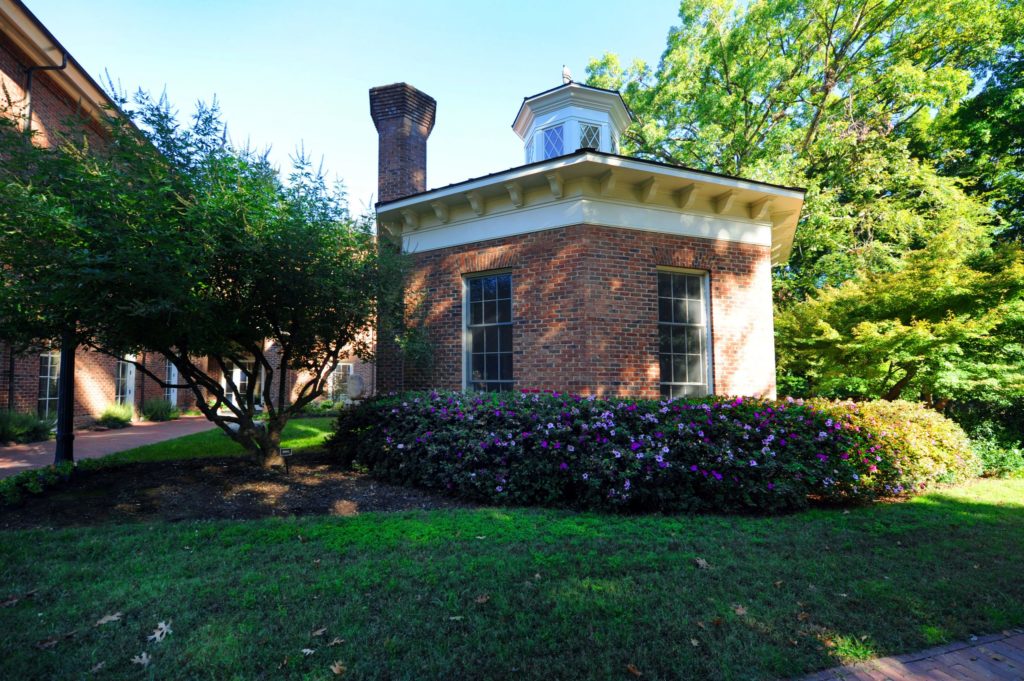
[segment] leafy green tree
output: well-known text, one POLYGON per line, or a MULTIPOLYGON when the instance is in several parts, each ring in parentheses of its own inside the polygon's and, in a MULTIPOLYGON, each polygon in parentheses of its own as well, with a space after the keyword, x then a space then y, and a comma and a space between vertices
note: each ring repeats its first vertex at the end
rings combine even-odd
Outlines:
POLYGON ((998 228, 985 199, 920 151, 919 132, 934 115, 954 110, 976 86, 977 78, 1005 49, 1017 2, 994 3, 989 0, 763 0, 751 3, 726 0, 682 2, 679 25, 670 31, 666 48, 656 68, 637 61, 626 67, 612 54, 590 63, 590 83, 620 90, 637 118, 624 137, 626 152, 712 171, 807 187, 808 192, 790 260, 775 272, 780 387, 785 391, 848 396, 924 397, 937 404, 949 399, 1007 399, 1020 391, 1019 249, 991 247, 990 236, 998 228))
POLYGON ((142 94, 126 116, 111 116, 105 125, 105 143, 95 146, 88 137, 71 132, 54 148, 40 148, 27 142, 11 121, 0 122, 0 155, 7 159, 0 172, 0 328, 8 329, 23 345, 49 343, 70 325, 79 344, 117 357, 144 350, 161 355, 178 368, 182 388, 191 390, 203 414, 268 465, 280 464, 280 437, 286 422, 323 391, 327 377, 347 348, 368 357, 371 325, 401 278, 402 262, 390 249, 378 249, 369 221, 350 219, 343 195, 301 156, 285 182, 263 155, 229 145, 216 107, 199 107, 189 124, 182 126, 164 98, 156 102, 142 94), (285 369, 300 371, 294 398, 289 393, 285 369), (235 381, 229 366, 238 367, 245 380, 235 381))

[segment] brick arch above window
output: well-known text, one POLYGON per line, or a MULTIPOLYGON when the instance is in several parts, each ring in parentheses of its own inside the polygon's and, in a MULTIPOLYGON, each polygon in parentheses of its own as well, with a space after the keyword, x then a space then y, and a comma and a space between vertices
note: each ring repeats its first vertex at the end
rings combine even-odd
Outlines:
POLYGON ((711 253, 698 248, 689 248, 673 249, 654 247, 652 251, 652 257, 655 264, 659 266, 686 268, 711 272, 715 270, 716 260, 711 253))
POLYGON ((459 258, 458 265, 460 274, 464 275, 493 270, 514 268, 518 266, 519 254, 514 248, 506 246, 470 253, 462 254, 459 258))

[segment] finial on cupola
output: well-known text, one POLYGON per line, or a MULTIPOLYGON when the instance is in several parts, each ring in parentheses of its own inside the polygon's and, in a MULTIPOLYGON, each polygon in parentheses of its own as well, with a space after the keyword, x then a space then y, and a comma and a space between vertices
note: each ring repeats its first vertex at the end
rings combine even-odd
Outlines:
POLYGON ((563 64, 562 74, 562 78, 563 84, 569 84, 573 82, 572 75, 570 70, 567 66, 563 64))

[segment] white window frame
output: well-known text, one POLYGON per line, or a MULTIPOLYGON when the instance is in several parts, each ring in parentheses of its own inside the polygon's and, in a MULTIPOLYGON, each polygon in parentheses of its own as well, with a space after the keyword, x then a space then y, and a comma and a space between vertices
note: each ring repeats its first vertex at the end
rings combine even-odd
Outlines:
MULTIPOLYGON (((179 373, 177 368, 171 361, 167 360, 165 372, 165 382, 169 384, 177 384, 179 381, 179 373)), ((164 387, 164 398, 173 406, 177 406, 178 398, 178 389, 173 387, 164 387)))
POLYGON ((339 362, 328 376, 327 394, 327 398, 335 402, 348 399, 347 387, 348 381, 354 373, 354 363, 348 362, 339 362), (338 374, 345 374, 345 389, 339 397, 335 397, 335 393, 337 389, 336 383, 338 379, 338 374), (347 373, 344 372, 347 368, 347 373))
POLYGON ((40 418, 45 419, 56 418, 58 402, 58 391, 60 368, 60 351, 51 349, 40 354, 39 358, 41 362, 39 378, 40 383, 37 398, 37 413, 40 418), (46 358, 46 374, 42 372, 42 361, 46 358), (43 380, 47 381, 44 389, 43 380))
POLYGON ((135 355, 126 355, 118 360, 115 369, 115 386, 114 401, 116 404, 134 406, 135 402, 136 367, 134 363, 135 359, 135 355))
POLYGON ((578 134, 577 149, 584 148, 583 140, 584 130, 584 126, 596 128, 598 132, 598 138, 596 147, 592 147, 600 151, 604 150, 605 126, 601 123, 581 119, 577 121, 577 132, 578 134))
MULTIPOLYGON (((259 370, 254 372, 260 384, 260 389, 258 394, 254 395, 254 406, 256 411, 263 411, 263 398, 266 388, 266 376, 262 365, 258 365, 255 358, 246 358, 241 361, 253 364, 253 368, 259 370)), ((229 359, 225 359, 225 371, 232 371, 232 379, 240 394, 244 394, 245 390, 240 386, 240 379, 244 376, 240 367, 233 361, 229 359)), ((227 399, 233 403, 234 394, 228 386, 226 376, 221 375, 221 385, 227 399)))
POLYGON ((472 337, 470 323, 471 319, 470 300, 470 281, 475 279, 493 276, 510 275, 511 299, 511 322, 513 341, 513 367, 512 372, 513 378, 511 382, 510 390, 515 391, 517 382, 515 367, 515 275, 511 268, 503 268, 494 270, 466 273, 462 275, 462 353, 463 360, 462 373, 462 391, 471 391, 472 357, 472 337))
POLYGON ((567 121, 560 121, 560 122, 547 126, 537 131, 540 133, 540 145, 541 149, 540 160, 548 160, 553 158, 557 158, 566 154, 566 143, 567 121), (547 152, 547 133, 556 129, 561 129, 561 150, 557 155, 549 156, 547 152))
MULTIPOLYGON (((711 289, 711 279, 709 271, 696 269, 665 266, 657 266, 655 275, 663 274, 680 274, 700 277, 703 297, 704 331, 705 365, 707 395, 715 395, 714 380, 714 335, 712 326, 711 289)), ((656 356, 658 361, 659 371, 658 389, 660 395, 662 383, 667 383, 675 385, 680 385, 673 381, 663 381, 660 372, 660 358, 661 354, 660 341, 660 327, 659 330, 659 345, 656 356)), ((656 302, 659 297, 658 284, 656 275, 654 294, 656 302)), ((656 322, 659 328, 662 323, 659 310, 656 322)), ((656 303, 655 308, 660 308, 656 303)))

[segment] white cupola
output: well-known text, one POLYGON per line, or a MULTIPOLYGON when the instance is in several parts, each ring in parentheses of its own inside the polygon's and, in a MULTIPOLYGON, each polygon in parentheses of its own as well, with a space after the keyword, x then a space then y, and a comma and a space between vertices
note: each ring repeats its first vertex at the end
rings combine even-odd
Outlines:
POLYGON ((524 142, 526 164, 572 153, 582 148, 592 148, 603 152, 618 154, 620 136, 633 119, 619 92, 588 86, 570 81, 553 89, 525 98, 513 124, 513 129, 524 142))

